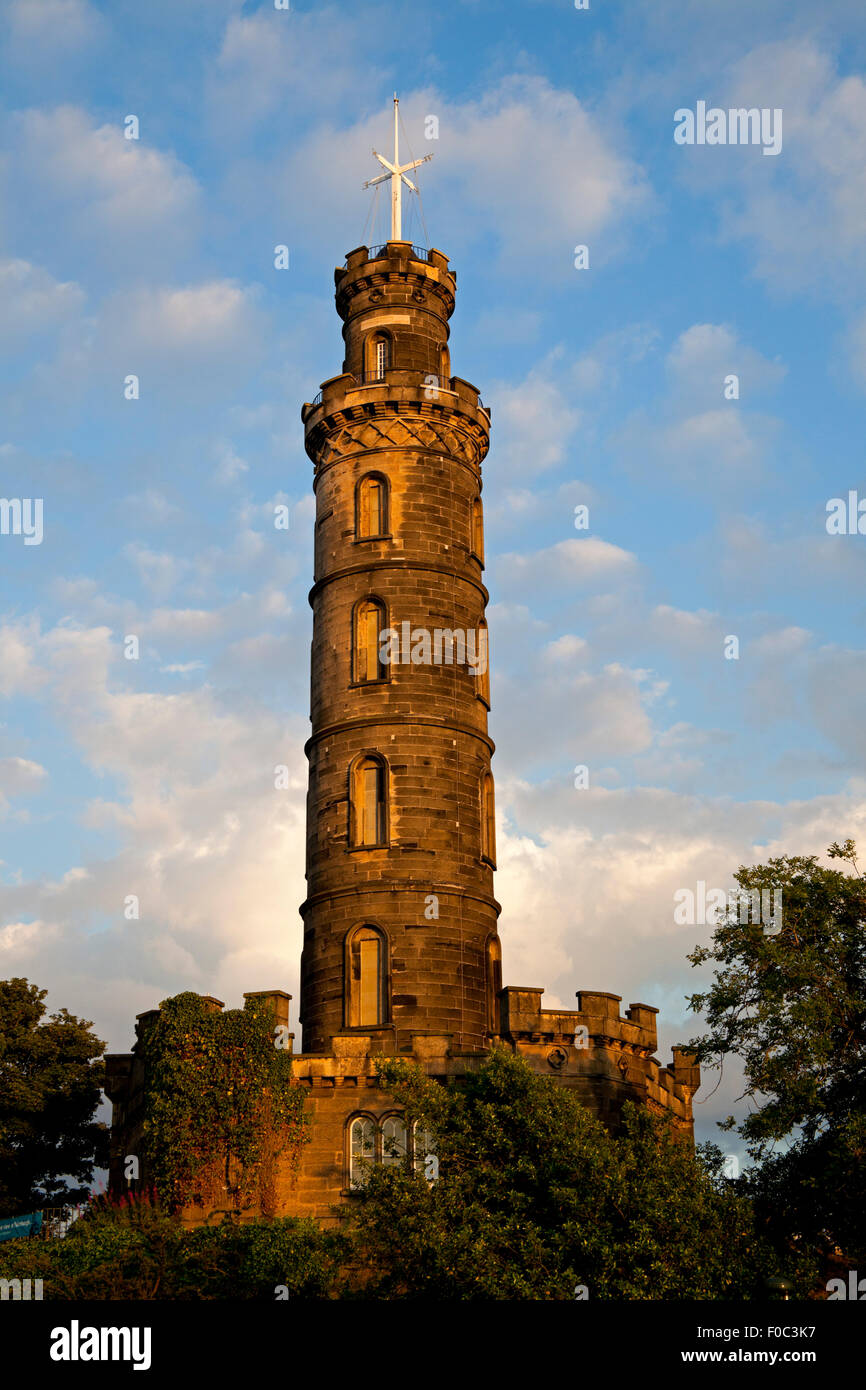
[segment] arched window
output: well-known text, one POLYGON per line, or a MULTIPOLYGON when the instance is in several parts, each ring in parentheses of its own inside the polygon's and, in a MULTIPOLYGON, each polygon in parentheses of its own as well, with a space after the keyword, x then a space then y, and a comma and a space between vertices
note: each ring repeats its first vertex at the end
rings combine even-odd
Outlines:
POLYGON ((353 679, 355 683, 366 683, 387 679, 389 669, 380 658, 380 635, 387 627, 385 603, 375 598, 365 598, 355 605, 353 616, 353 679))
POLYGON ((351 1121, 349 1129, 349 1183, 351 1188, 356 1189, 363 1187, 368 1180, 372 1166, 375 1161, 376 1133, 375 1123, 370 1117, 361 1116, 351 1121))
POLYGON ((382 537, 388 535, 388 490, 386 478, 379 474, 367 474, 359 480, 356 491, 356 539, 368 539, 382 537))
POLYGON ((413 1165, 416 1172, 425 1176, 430 1183, 438 1177, 438 1159, 436 1155, 433 1136, 431 1131, 424 1127, 421 1121, 415 1121, 413 1128, 413 1165))
POLYGON ((380 1162, 387 1167, 410 1162, 416 1173, 424 1176, 431 1185, 439 1177, 439 1163, 433 1133, 419 1121, 414 1122, 410 1135, 404 1114, 389 1114, 379 1122, 369 1115, 361 1115, 351 1118, 347 1127, 347 1156, 350 1187, 355 1190, 363 1187, 368 1180, 373 1165, 380 1162))
POLYGON ((450 383, 450 356, 448 348, 445 344, 441 344, 439 348, 440 368, 440 378, 443 385, 450 383))
POLYGON ((391 344, 390 335, 384 332, 376 332, 367 341, 366 373, 369 380, 383 380, 391 365, 391 344))
POLYGON ((495 868, 495 816, 493 779, 491 773, 487 773, 482 777, 480 802, 481 818, 481 857, 495 868))
POLYGON ((384 1166, 396 1166, 406 1161, 408 1149, 408 1138, 405 1120, 402 1116, 387 1116, 383 1121, 381 1129, 382 1139, 382 1160, 384 1166))
POLYGON ((488 626, 486 620, 482 618, 479 624, 477 639, 477 657, 476 692, 477 697, 482 700, 489 710, 491 706, 490 693, 489 650, 489 641, 488 626))
POLYGON ((388 829, 387 820, 387 769, 384 759, 374 753, 358 758, 350 769, 349 834, 349 842, 352 847, 367 847, 384 846, 387 842, 388 829))
POLYGON ((387 1022, 387 938, 377 926, 364 925, 354 929, 347 939, 346 950, 347 981, 345 1014, 347 1027, 379 1027, 387 1022))
POLYGON ((480 497, 476 497, 473 501, 471 507, 471 553, 476 556, 483 566, 484 562, 483 510, 480 497))
POLYGON ((492 934, 487 938, 486 947, 486 966, 488 1005, 488 1026, 491 1033, 498 1033, 498 996, 502 988, 501 945, 497 935, 492 934))

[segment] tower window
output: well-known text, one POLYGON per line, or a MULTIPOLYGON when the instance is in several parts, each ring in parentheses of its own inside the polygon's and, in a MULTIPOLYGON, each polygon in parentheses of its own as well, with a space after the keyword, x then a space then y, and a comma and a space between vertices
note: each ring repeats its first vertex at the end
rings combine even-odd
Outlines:
POLYGON ((387 999, 388 995, 386 970, 387 954, 387 939, 379 927, 365 925, 354 929, 347 941, 346 1027, 380 1027, 386 1023, 388 1011, 387 999))
POLYGON ((484 559, 483 511, 480 497, 476 497, 473 501, 471 507, 471 538, 470 547, 471 551, 483 565, 484 559))
POLYGON ((370 1171, 376 1158, 376 1126, 374 1120, 368 1117, 358 1117, 352 1121, 350 1126, 349 1161, 349 1173, 350 1187, 358 1189, 364 1186, 368 1180, 370 1171))
POLYGON ((383 537, 388 534, 388 490, 385 478, 377 474, 368 474, 359 480, 356 492, 356 538, 363 539, 383 537))
POLYGON ((350 770, 349 842, 352 847, 369 847, 384 846, 387 841, 387 769, 383 759, 376 755, 368 755, 359 759, 350 770))
POLYGON ((388 667, 380 660, 380 633, 387 628, 385 604, 378 599, 368 598, 356 604, 354 612, 353 679, 356 683, 367 683, 387 679, 388 667))
POLYGON ((408 1138, 405 1120, 400 1116, 389 1116, 382 1122, 382 1163, 387 1166, 396 1166, 405 1162, 408 1151, 408 1138))
POLYGON ((501 945, 497 935, 492 934, 487 938, 486 949, 486 965, 488 1004, 488 1026, 491 1033, 498 1033, 498 996, 502 988, 501 945))
POLYGON ((409 1130, 403 1114, 389 1114, 378 1122, 372 1116, 362 1115, 351 1118, 347 1126, 347 1149, 349 1184, 355 1191, 366 1186, 373 1164, 380 1163, 387 1166, 407 1164, 431 1184, 439 1177, 439 1164, 433 1133, 417 1120, 409 1130))
POLYGON ((489 710, 491 706, 490 691, 489 651, 489 640, 488 628, 486 620, 482 619, 479 624, 478 633, 478 645, 479 669, 476 678, 476 696, 482 700, 489 710))
POLYGON ((391 365, 391 343, 390 336, 384 332, 377 332, 367 340, 366 359, 366 372, 369 380, 383 380, 391 365))
POLYGON ((480 809, 481 813, 481 858, 495 868, 495 813, 493 779, 491 773, 485 773, 481 783, 480 809))

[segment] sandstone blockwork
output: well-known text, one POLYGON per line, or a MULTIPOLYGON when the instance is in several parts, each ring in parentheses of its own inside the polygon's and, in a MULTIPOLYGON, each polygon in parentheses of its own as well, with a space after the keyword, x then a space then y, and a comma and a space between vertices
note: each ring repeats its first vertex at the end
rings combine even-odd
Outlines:
MULTIPOLYGON (((333 1219, 332 1205, 348 1195, 364 1161, 378 1161, 393 1138, 422 1165, 421 1139, 402 1133, 394 1105, 376 1083, 376 1055, 409 1056, 446 1082, 478 1064, 492 1044, 520 1051, 534 1069, 571 1088, 612 1127, 626 1098, 671 1116, 686 1138, 692 1135, 691 1095, 699 1084, 699 1070, 681 1048, 666 1069, 656 1059, 655 1009, 635 1003, 620 1017, 618 996, 579 990, 576 1011, 542 1010, 540 989, 502 988, 495 872, 495 797, 487 721, 491 695, 484 573, 482 466, 489 447, 491 416, 473 385, 451 374, 448 340, 457 282, 443 254, 392 241, 379 249, 358 248, 334 274, 345 347, 342 369, 302 411, 306 450, 314 466, 315 522, 307 844, 300 1010, 304 1046, 292 1065, 307 1094, 312 1136, 296 1171, 283 1173, 277 1188, 279 1212, 333 1219)), ((141 1079, 134 1055, 110 1058, 108 1090, 114 1105, 112 1184, 123 1187, 118 1160, 140 1115, 141 1079)))

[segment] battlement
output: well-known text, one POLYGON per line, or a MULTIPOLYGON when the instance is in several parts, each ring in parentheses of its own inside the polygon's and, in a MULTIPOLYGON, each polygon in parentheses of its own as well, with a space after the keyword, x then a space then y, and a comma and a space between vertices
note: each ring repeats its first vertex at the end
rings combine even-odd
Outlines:
POLYGON ((510 1038, 541 1036, 563 1041, 583 1027, 593 1036, 620 1039, 653 1053, 657 1046, 656 1016, 659 1010, 641 1003, 632 1003, 624 1016, 620 1014, 621 997, 607 992, 580 990, 576 992, 578 1010, 546 1010, 541 1007, 542 988, 506 987, 500 994, 500 1032, 510 1038))
POLYGON ((337 312, 345 318, 354 295, 363 289, 374 287, 382 288, 392 284, 398 286, 426 281, 441 287, 440 292, 445 313, 450 317, 455 305, 457 275, 449 266, 449 258, 436 248, 427 249, 399 239, 371 247, 361 246, 348 253, 344 266, 334 268, 334 276, 337 312))
POLYGON ((572 1085, 610 1123, 624 1099, 642 1100, 654 1110, 671 1114, 680 1127, 692 1130, 691 1096, 700 1086, 700 1069, 691 1053, 681 1045, 673 1048, 672 1063, 663 1067, 655 1056, 657 1045, 656 1008, 639 1002, 631 1003, 624 1015, 620 1012, 621 996, 601 991, 577 990, 578 1010, 544 1010, 541 1005, 542 988, 506 987, 499 993, 500 1037, 540 1070, 550 1070, 566 1085, 572 1085))

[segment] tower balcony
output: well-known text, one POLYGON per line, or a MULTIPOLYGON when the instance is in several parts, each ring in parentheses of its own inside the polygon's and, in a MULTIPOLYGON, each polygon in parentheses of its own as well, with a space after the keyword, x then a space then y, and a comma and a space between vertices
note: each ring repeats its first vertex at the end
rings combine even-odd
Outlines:
POLYGON ((368 247, 360 247, 349 253, 341 270, 335 270, 335 277, 340 276, 347 271, 367 262, 391 258, 412 260, 434 265, 443 270, 448 270, 448 258, 438 250, 403 241, 390 241, 368 247))
POLYGON ((484 404, 477 387, 458 377, 438 378, 432 373, 417 371, 392 369, 383 375, 375 372, 343 373, 327 380, 312 401, 303 405, 301 414, 303 423, 308 424, 314 411, 322 405, 337 409, 339 397, 376 388, 371 395, 358 396, 359 402, 417 399, 416 392, 420 390, 425 400, 458 408, 466 404, 485 415, 489 427, 492 417, 490 407, 484 404))
POLYGON ((315 400, 304 404, 301 414, 305 427, 305 449, 318 471, 334 460, 373 447, 415 447, 436 453, 456 454, 478 471, 490 445, 491 411, 482 401, 478 389, 471 383, 455 376, 439 377, 424 371, 390 368, 384 377, 373 373, 343 373, 324 382, 315 400))

